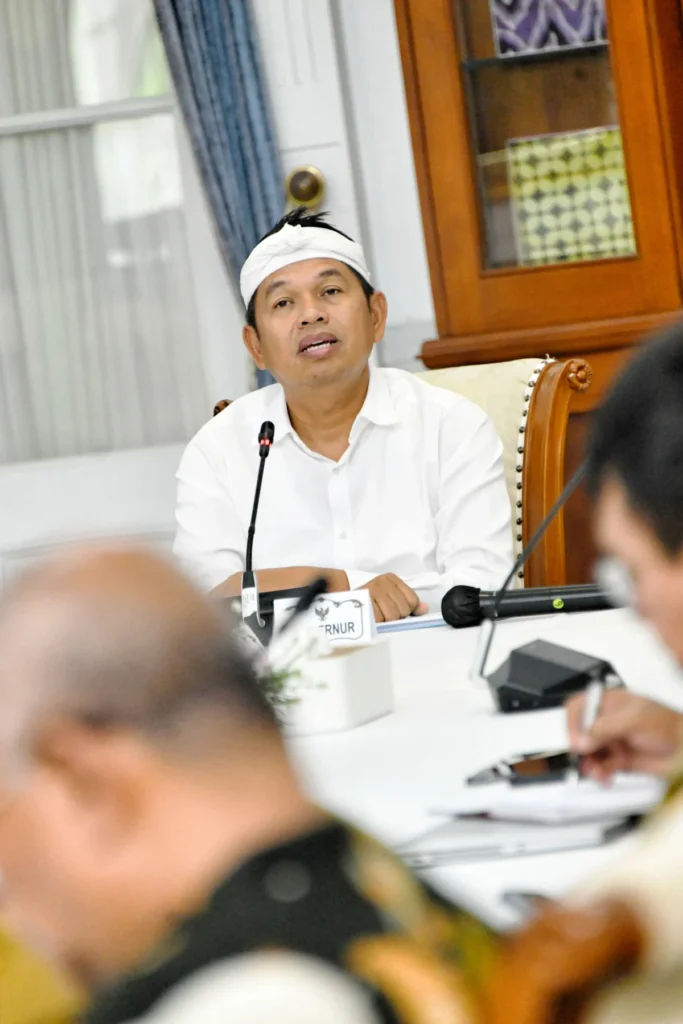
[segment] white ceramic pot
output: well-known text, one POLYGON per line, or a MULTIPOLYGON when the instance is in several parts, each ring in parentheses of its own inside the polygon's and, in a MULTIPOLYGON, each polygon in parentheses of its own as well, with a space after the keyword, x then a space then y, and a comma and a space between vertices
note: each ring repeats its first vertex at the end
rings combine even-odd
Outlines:
POLYGON ((368 646, 355 648, 337 648, 326 656, 301 662, 297 668, 298 674, 287 682, 286 696, 291 702, 284 710, 283 717, 287 735, 306 735, 347 730, 387 714, 393 710, 393 693, 389 644, 386 640, 379 640, 368 646))

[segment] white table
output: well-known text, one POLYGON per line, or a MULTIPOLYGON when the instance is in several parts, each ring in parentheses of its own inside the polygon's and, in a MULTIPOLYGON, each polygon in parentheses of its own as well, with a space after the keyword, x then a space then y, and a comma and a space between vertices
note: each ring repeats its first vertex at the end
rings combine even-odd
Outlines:
MULTIPOLYGON (((324 805, 394 846, 440 824, 431 809, 448 806, 469 775, 501 758, 538 749, 562 747, 567 739, 562 709, 511 715, 495 714, 489 692, 468 680, 477 634, 475 629, 457 631, 444 627, 390 635, 395 713, 351 731, 290 740, 290 747, 311 793, 324 805)), ((497 667, 512 648, 539 637, 608 659, 629 687, 683 709, 683 687, 679 672, 648 629, 626 610, 502 621, 496 632, 488 669, 497 667)), ((620 851, 618 842, 603 849, 452 865, 425 872, 425 877, 439 888, 503 926, 514 918, 500 903, 500 895, 507 889, 560 893, 620 851)))

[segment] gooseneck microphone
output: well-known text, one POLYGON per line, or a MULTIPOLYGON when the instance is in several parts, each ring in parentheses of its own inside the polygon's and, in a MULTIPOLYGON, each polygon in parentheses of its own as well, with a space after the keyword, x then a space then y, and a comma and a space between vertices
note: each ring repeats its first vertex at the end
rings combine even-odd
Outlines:
MULTIPOLYGON (((614 606, 603 588, 597 584, 578 584, 552 587, 539 587, 508 591, 499 601, 497 618, 536 616, 546 614, 604 610, 614 606)), ((497 596, 496 592, 482 591, 474 587, 460 585, 449 590, 442 601, 442 613, 445 621, 454 628, 465 628, 480 624, 484 618, 492 618, 494 606, 497 596)))
POLYGON ((456 629, 480 624, 483 619, 493 619, 518 615, 539 614, 549 610, 555 601, 554 610, 597 610, 587 604, 591 599, 603 594, 602 590, 594 585, 579 585, 572 587, 542 588, 532 588, 509 593, 510 585, 523 567, 557 515, 585 477, 588 465, 585 461, 570 480, 515 562, 500 589, 493 592, 482 591, 477 588, 460 585, 452 588, 443 596, 441 610, 445 621, 456 629), (558 607, 560 601, 575 607, 558 607))
POLYGON ((256 630, 254 626, 263 629, 265 624, 261 616, 257 580, 252 567, 253 563, 253 546, 265 464, 266 459, 273 444, 275 427, 271 421, 264 421, 261 426, 258 436, 259 450, 259 466, 250 523, 248 529, 245 562, 245 569, 242 575, 241 594, 242 620, 256 630))
POLYGON ((502 585, 496 593, 490 606, 486 617, 491 623, 482 654, 479 676, 484 675, 486 665, 501 604, 517 574, 521 570, 557 515, 582 482, 587 472, 588 464, 584 461, 569 481, 552 507, 516 560, 502 585))

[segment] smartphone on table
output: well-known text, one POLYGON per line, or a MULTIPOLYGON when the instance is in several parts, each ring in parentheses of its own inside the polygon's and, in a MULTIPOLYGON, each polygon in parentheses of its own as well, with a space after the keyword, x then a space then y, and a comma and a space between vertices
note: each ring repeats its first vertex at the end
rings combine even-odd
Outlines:
POLYGON ((568 751, 560 751, 516 756, 509 759, 504 759, 468 778, 467 785, 476 785, 504 781, 512 785, 520 785, 562 781, 566 778, 569 772, 575 771, 574 759, 568 751))

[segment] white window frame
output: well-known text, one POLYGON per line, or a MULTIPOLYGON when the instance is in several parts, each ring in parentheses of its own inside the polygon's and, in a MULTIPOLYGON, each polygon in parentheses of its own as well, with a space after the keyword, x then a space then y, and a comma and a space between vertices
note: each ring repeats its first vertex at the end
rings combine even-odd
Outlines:
MULTIPOLYGON (((239 294, 224 265, 185 126, 175 95, 171 91, 163 96, 122 100, 0 117, 0 138, 79 127, 95 126, 102 123, 138 119, 165 114, 174 115, 182 182, 188 254, 192 274, 198 329, 197 357, 201 358, 210 406, 221 398, 233 400, 252 388, 252 375, 250 362, 241 340, 244 312, 239 294)), ((212 414, 209 406, 206 418, 212 414)))

